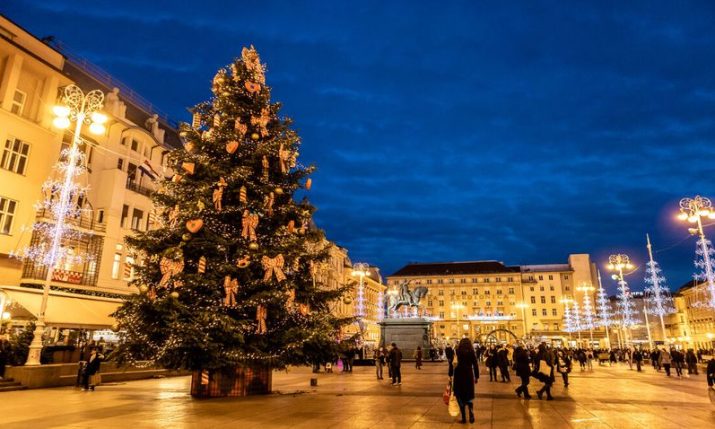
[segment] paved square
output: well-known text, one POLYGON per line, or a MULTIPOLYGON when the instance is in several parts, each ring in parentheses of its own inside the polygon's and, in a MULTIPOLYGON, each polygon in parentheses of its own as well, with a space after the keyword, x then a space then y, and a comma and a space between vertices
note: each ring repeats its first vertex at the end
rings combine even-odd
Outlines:
MULTIPOLYGON (((274 374, 274 388, 277 392, 268 396, 231 399, 196 400, 188 396, 189 377, 149 380, 103 385, 92 393, 70 388, 59 388, 0 393, 0 428, 13 428, 256 428, 338 428, 342 429, 373 428, 405 428, 420 429, 470 427, 455 422, 447 413, 447 408, 440 399, 446 379, 446 363, 428 363, 420 372, 405 363, 402 387, 393 387, 386 381, 377 381, 373 374, 374 368, 356 368, 353 374, 319 374, 319 387, 310 388, 310 372, 303 368, 274 374)), ((593 372, 573 371, 569 388, 564 389, 560 378, 554 386, 555 401, 520 400, 512 393, 517 384, 490 383, 483 372, 477 387, 476 412, 477 420, 473 427, 502 429, 519 428, 642 428, 657 429, 680 428, 694 429, 715 427, 715 405, 710 401, 703 375, 682 379, 668 378, 650 368, 640 374, 625 367, 596 367, 593 372)), ((531 384, 532 394, 538 386, 531 384)))

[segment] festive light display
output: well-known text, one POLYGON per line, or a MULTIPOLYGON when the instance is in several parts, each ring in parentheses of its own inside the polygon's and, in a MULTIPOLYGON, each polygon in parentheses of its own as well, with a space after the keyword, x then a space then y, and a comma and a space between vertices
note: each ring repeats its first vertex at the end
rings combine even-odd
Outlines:
POLYGON ((647 234, 647 246, 649 254, 649 261, 646 265, 645 283, 646 281, 645 294, 648 313, 660 316, 662 319, 662 316, 673 313, 675 311, 672 298, 666 284, 666 280, 658 263, 653 259, 652 248, 649 237, 647 234))
POLYGON ((613 326, 612 312, 609 301, 608 296, 605 290, 602 285, 600 271, 598 273, 599 286, 597 292, 596 301, 597 307, 596 307, 598 315, 597 325, 606 328, 606 332, 608 332, 608 327, 613 326))
POLYGON ((572 325, 574 332, 579 332, 582 330, 581 317, 579 306, 577 301, 573 299, 572 314, 571 313, 572 321, 572 325))
POLYGON ((384 301, 385 297, 383 292, 381 290, 379 293, 378 291, 377 306, 377 318, 378 322, 384 320, 385 314, 385 308, 384 301))
POLYGON ((369 274, 369 265, 364 263, 355 263, 353 266, 352 276, 359 276, 359 282, 357 291, 357 295, 355 307, 355 313, 356 317, 362 318, 366 316, 365 309, 364 277, 369 274))
POLYGON ((636 323, 634 316, 634 304, 631 298, 631 293, 628 284, 625 279, 623 269, 633 270, 633 265, 631 264, 628 256, 624 254, 609 255, 609 262, 608 266, 609 270, 617 272, 613 276, 613 280, 617 280, 618 286, 618 301, 617 305, 621 316, 619 324, 625 328, 633 327, 636 323))
POLYGON ((564 327, 564 331, 569 333, 574 332, 574 323, 572 314, 569 306, 570 300, 562 300, 565 306, 564 311, 564 322, 563 320, 564 327))
POLYGON ((594 313, 591 298, 589 293, 584 294, 582 311, 583 317, 583 323, 582 325, 584 329, 591 329, 595 326, 594 321, 594 313))
POLYGON ((693 198, 684 198, 680 200, 680 213, 678 216, 679 220, 687 221, 692 224, 696 224, 697 228, 689 228, 690 235, 698 235, 696 250, 695 267, 699 270, 695 275, 695 287, 697 291, 701 286, 697 284, 698 281, 703 282, 707 292, 690 304, 696 307, 704 307, 715 309, 715 250, 713 250, 712 244, 706 237, 703 229, 702 218, 715 219, 715 212, 710 199, 698 195, 693 198))

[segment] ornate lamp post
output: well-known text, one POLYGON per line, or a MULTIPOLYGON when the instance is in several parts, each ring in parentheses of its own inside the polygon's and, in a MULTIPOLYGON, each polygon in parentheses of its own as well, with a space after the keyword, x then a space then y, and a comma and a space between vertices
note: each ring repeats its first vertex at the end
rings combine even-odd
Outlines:
POLYGON ((715 309, 715 259, 715 250, 713 250, 711 242, 705 236, 702 223, 702 218, 706 217, 710 219, 715 219, 715 212, 710 199, 698 195, 693 198, 684 198, 680 200, 680 212, 678 216, 680 220, 687 221, 692 224, 696 224, 696 228, 689 228, 690 234, 698 236, 695 266, 703 271, 696 276, 696 280, 706 281, 709 295, 704 302, 694 303, 697 305, 715 309))
POLYGON ((58 129, 67 129, 74 120, 75 126, 71 146, 63 155, 65 159, 61 164, 62 178, 59 182, 52 181, 44 186, 54 197, 45 201, 44 206, 52 213, 54 224, 49 225, 47 233, 50 242, 48 247, 45 243, 38 248, 26 249, 20 257, 31 258, 35 263, 47 266, 47 272, 43 287, 43 295, 32 342, 30 346, 26 365, 39 365, 42 346, 42 337, 45 327, 45 318, 53 272, 61 261, 72 256, 61 245, 63 240, 71 231, 66 224, 66 220, 78 217, 81 209, 76 206, 76 197, 82 193, 75 182, 75 177, 83 172, 83 154, 80 149, 82 125, 89 125, 90 132, 97 134, 104 134, 107 117, 99 112, 103 106, 104 94, 99 90, 93 90, 86 94, 76 85, 69 85, 64 90, 63 105, 54 106, 53 112, 56 116, 52 124, 58 129))
POLYGON ((526 318, 526 308, 530 307, 529 306, 529 305, 523 302, 520 302, 516 304, 516 307, 520 308, 522 313, 523 328, 524 336, 524 340, 526 340, 528 336, 526 318))
POLYGON ((615 272, 611 277, 618 282, 619 288, 619 292, 618 296, 619 300, 618 305, 622 314, 622 319, 621 324, 624 330, 624 342, 626 346, 629 339, 629 330, 637 322, 633 319, 634 309, 634 305, 631 299, 630 290, 624 276, 624 269, 631 270, 635 267, 630 262, 629 257, 624 254, 609 255, 609 263, 607 266, 609 270, 615 272))

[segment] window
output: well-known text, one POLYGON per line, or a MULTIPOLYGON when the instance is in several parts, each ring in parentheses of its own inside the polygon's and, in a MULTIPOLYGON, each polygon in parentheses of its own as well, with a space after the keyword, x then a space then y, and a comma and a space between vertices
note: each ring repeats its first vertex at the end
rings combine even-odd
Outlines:
POLYGON ((532 316, 537 316, 537 311, 536 309, 532 309, 532 316))
POLYGON ((486 295, 490 295, 490 290, 485 290, 484 293, 486 295))
POLYGON ((568 291, 570 290, 570 287, 569 286, 565 286, 565 290, 568 291))
POLYGON ((120 266, 121 262, 121 254, 119 253, 115 253, 114 255, 112 267, 112 279, 119 279, 120 266))
POLYGON ((428 307, 432 307, 433 305, 433 303, 430 299, 427 304, 428 307))
POLYGON ((553 310, 552 308, 552 316, 556 316, 558 315, 557 311, 558 310, 554 308, 553 310))
POLYGON ((555 296, 551 296, 550 299, 551 303, 554 304, 556 303, 556 298, 555 296))
POLYGON ((453 278, 450 278, 448 281, 449 284, 453 284, 455 283, 453 278))
POLYGON ((462 296, 466 296, 467 295, 467 291, 466 290, 462 290, 461 293, 462 296))
POLYGON ((550 291, 554 291, 555 289, 553 285, 551 285, 549 286, 550 290, 550 291))
POLYGON ((540 299, 541 303, 544 304, 546 303, 546 298, 545 296, 541 296, 540 299))
POLYGON ((548 278, 549 280, 553 280, 553 275, 549 275, 548 278))
POLYGON ((497 301, 497 306, 503 306, 503 301, 497 301))
POLYGON ((444 296, 444 291, 445 290, 442 289, 438 290, 438 296, 444 296))
POLYGON ((536 297, 534 296, 529 297, 531 298, 531 303, 534 304, 536 303, 536 297))
POLYGON ((17 206, 17 201, 8 199, 0 196, 0 234, 10 234, 11 229, 15 213, 17 206))
POLYGON ((535 292, 533 291, 535 290, 533 286, 531 286, 530 289, 531 292, 535 292))
MULTIPOLYGON (((445 313, 443 312, 439 312, 439 317, 440 319, 444 319, 445 315, 445 313)), ((444 328, 444 325, 441 325, 442 328, 444 328)))
POLYGON ((141 224, 143 217, 143 211, 140 210, 135 208, 133 211, 132 218, 131 229, 135 230, 139 230, 141 226, 141 224))
POLYGON ((489 283, 490 281, 490 279, 489 278, 485 278, 484 281, 485 283, 489 283))
POLYGON ((19 174, 24 175, 26 168, 29 149, 29 144, 26 143, 14 138, 11 138, 6 141, 2 156, 0 160, 0 168, 19 174))
POLYGON ((123 170, 124 164, 124 160, 121 158, 119 158, 117 164, 117 169, 124 171, 123 170))
POLYGON ((490 307, 491 306, 491 302, 489 301, 487 301, 486 304, 487 307, 490 307))
POLYGON ((427 279, 426 282, 426 284, 430 285, 431 283, 432 285, 432 281, 431 279, 427 279))
POLYGON ((570 277, 568 275, 564 275, 564 279, 568 279, 570 277))
POLYGON ((130 145, 131 150, 136 151, 134 152, 139 152, 139 142, 136 140, 132 139, 131 142, 131 147, 130 145))
POLYGON ((437 282, 439 284, 443 284, 443 279, 438 279, 437 282))
POLYGON ((442 307, 444 306, 444 302, 443 300, 439 300, 439 306, 442 307))
POLYGON ((476 288, 473 288, 472 291, 472 295, 477 295, 478 293, 476 288))
POLYGON ((538 278, 539 280, 543 280, 543 276, 541 275, 539 275, 538 278))
POLYGON ((22 115, 27 95, 26 93, 20 90, 16 89, 13 97, 10 111, 15 114, 22 115))
POLYGON ((547 309, 543 308, 545 309, 542 309, 542 314, 543 316, 547 316, 547 309))
POLYGON ((134 164, 130 162, 127 167, 127 183, 133 183, 136 181, 137 165, 134 164))
POLYGON ((507 280, 507 282, 512 282, 514 281, 513 278, 514 277, 508 277, 507 280))
POLYGON ((514 288, 509 288, 508 291, 509 294, 514 294, 515 292, 514 288))
POLYGON ((477 283, 478 281, 478 279, 477 278, 473 278, 471 279, 472 283, 477 283))
POLYGON ((122 228, 126 228, 126 221, 128 216, 129 208, 127 205, 123 205, 121 217, 120 225, 122 228))
POLYGON ((464 284, 465 282, 466 284, 466 280, 467 279, 464 278, 460 279, 460 283, 464 284))
POLYGON ((539 290, 540 288, 540 291, 544 292, 543 291, 545 290, 544 287, 545 286, 540 286, 539 290))
POLYGON ((495 281, 497 282, 501 282, 501 278, 500 277, 496 277, 495 281))
POLYGON ((97 211, 96 222, 99 224, 103 224, 104 222, 104 209, 100 209, 97 211))
POLYGON ((502 291, 503 290, 499 289, 497 291, 496 289, 496 294, 498 295, 502 295, 502 291))
POLYGON ((554 323, 554 328, 557 332, 559 329, 559 325, 558 323, 554 323))

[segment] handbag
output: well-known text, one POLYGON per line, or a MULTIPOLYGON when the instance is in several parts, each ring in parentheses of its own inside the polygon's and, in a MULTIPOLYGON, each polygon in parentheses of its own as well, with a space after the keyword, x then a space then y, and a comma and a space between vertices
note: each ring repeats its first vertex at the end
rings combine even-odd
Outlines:
POLYGON ((550 377, 552 368, 549 366, 545 360, 540 360, 539 363, 538 373, 539 373, 546 377, 550 377))
POLYGON ((449 405, 450 399, 452 395, 452 383, 451 376, 449 380, 445 387, 442 398, 445 405, 449 405))
POLYGON ((457 401, 456 397, 452 394, 450 397, 448 407, 448 412, 450 416, 455 417, 459 415, 460 413, 460 408, 457 401))

